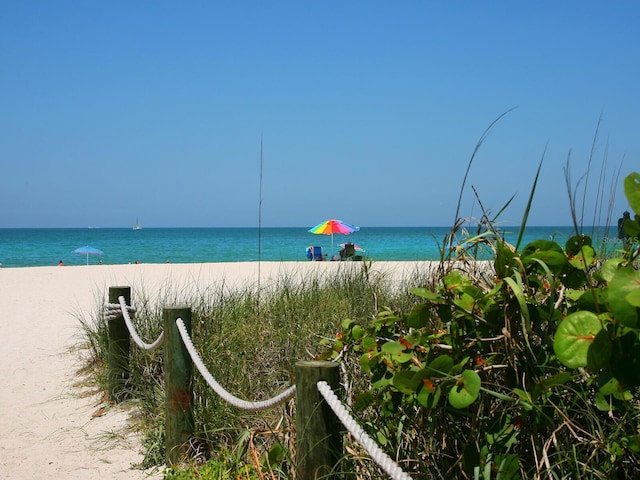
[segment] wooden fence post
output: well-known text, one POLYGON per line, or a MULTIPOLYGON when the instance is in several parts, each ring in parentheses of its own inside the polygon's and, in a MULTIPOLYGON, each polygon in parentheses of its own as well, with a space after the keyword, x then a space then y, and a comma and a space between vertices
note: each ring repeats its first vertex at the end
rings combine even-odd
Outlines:
POLYGON ((194 425, 192 405, 193 401, 193 384, 192 379, 193 363, 179 333, 176 323, 177 318, 182 318, 187 331, 191 335, 192 312, 190 308, 185 306, 165 307, 163 311, 165 343, 164 360, 166 390, 165 409, 166 463, 173 466, 183 460, 188 451, 188 443, 194 432, 194 425))
MULTIPOLYGON (((129 376, 130 335, 123 317, 121 314, 115 318, 108 319, 108 394, 111 401, 119 402, 125 397, 126 391, 126 386, 129 376)), ((108 299, 109 303, 115 304, 119 304, 119 297, 124 296, 127 305, 131 306, 131 287, 123 286, 109 287, 108 299)))
POLYGON ((339 476, 335 469, 342 455, 342 433, 344 428, 318 390, 316 385, 318 381, 325 380, 336 393, 340 387, 339 365, 335 362, 319 361, 301 361, 296 363, 296 447, 298 478, 305 480, 310 480, 318 478, 330 478, 330 476, 339 476))

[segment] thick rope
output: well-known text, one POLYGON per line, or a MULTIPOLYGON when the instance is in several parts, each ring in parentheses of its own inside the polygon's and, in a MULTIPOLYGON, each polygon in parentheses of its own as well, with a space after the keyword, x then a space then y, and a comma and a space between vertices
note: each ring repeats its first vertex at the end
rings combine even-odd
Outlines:
POLYGON ((153 350, 162 345, 164 338, 164 333, 163 331, 154 342, 149 344, 143 341, 138 334, 130 318, 130 312, 136 312, 132 307, 126 305, 126 301, 124 296, 119 296, 119 304, 105 304, 105 319, 112 320, 122 316, 131 336, 136 344, 141 348, 145 350, 153 350))
POLYGON ((163 343, 164 337, 164 331, 160 333, 158 337, 153 343, 149 344, 144 342, 139 336, 132 322, 129 314, 124 296, 120 296, 119 301, 122 311, 123 316, 128 329, 135 343, 141 348, 145 350, 153 350, 159 347, 163 343))
POLYGON ((351 416, 330 387, 326 381, 318 381, 317 388, 336 415, 354 437, 365 449, 376 463, 394 480, 412 480, 412 477, 407 474, 385 453, 380 448, 356 422, 351 416))
POLYGON ((241 409, 254 411, 267 409, 282 403, 295 394, 295 384, 275 397, 264 401, 254 402, 245 401, 234 396, 228 392, 218 383, 207 369, 195 348, 182 319, 178 318, 176 322, 178 329, 184 344, 188 351, 194 364, 208 384, 221 398, 231 405, 241 409))
MULTIPOLYGON (((105 303, 103 310, 104 315, 104 319, 108 321, 110 320, 114 320, 122 316, 122 308, 119 303, 105 303)), ((135 313, 135 308, 127 305, 127 310, 131 313, 135 313)))

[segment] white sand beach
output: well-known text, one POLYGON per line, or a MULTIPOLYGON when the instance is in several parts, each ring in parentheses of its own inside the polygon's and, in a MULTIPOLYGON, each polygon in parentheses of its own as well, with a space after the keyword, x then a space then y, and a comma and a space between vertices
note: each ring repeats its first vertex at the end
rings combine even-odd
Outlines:
MULTIPOLYGON (((148 295, 168 286, 187 286, 204 289, 218 285, 233 286, 253 285, 257 282, 259 270, 262 286, 284 274, 305 276, 317 272, 346 267, 347 262, 264 262, 260 263, 159 264, 10 268, 0 268, 1 341, 0 360, 5 378, 0 394, 1 427, 0 432, 0 479, 125 479, 162 478, 162 471, 144 472, 131 466, 142 460, 140 440, 128 427, 129 411, 123 406, 109 405, 101 394, 78 384, 83 378, 79 371, 82 366, 82 351, 75 348, 82 339, 79 318, 92 318, 106 299, 109 286, 131 286, 134 306, 137 287, 142 286, 148 295)), ((400 278, 431 262, 379 262, 373 264, 373 270, 400 278)))

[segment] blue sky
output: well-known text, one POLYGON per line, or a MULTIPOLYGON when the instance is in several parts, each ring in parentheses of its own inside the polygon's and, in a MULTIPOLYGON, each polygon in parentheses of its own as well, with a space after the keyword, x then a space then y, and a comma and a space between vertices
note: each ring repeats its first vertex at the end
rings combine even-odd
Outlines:
POLYGON ((572 184, 579 184, 578 206, 586 186, 585 225, 591 224, 595 214, 604 220, 610 197, 614 200, 613 221, 628 207, 621 188, 624 175, 639 170, 640 3, 633 1, 440 2, 324 1, 225 2, 107 1, 3 1, 0 10, 0 227, 130 227, 138 216, 144 227, 225 227, 258 225, 262 136, 262 226, 312 226, 332 216, 362 226, 451 226, 466 166, 483 131, 501 114, 514 108, 493 127, 472 165, 463 195, 461 216, 478 218, 481 214, 471 187, 477 190, 483 205, 495 214, 515 193, 516 197, 501 218, 502 223, 519 225, 538 164, 545 157, 530 217, 531 225, 564 225, 571 224, 564 169, 569 158, 572 184), (604 192, 598 195, 598 182, 604 169, 604 192))

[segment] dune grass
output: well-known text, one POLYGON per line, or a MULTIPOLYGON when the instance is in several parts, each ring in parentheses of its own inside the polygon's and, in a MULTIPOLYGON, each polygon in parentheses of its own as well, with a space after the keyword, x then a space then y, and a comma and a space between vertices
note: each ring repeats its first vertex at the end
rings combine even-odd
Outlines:
MULTIPOLYGON (((328 340, 335 338, 345 317, 366 323, 377 315, 381 307, 409 311, 418 299, 408 291, 408 286, 429 285, 440 265, 426 263, 397 275, 375 271, 368 262, 346 263, 332 273, 304 276, 298 272, 283 275, 266 286, 251 285, 235 288, 222 285, 203 290, 187 285, 166 285, 158 292, 147 292, 143 285, 132 285, 133 304, 136 309, 134 320, 139 335, 150 343, 162 331, 162 310, 165 305, 184 304, 192 308, 192 339, 206 366, 220 384, 233 395, 246 400, 255 401, 271 398, 295 382, 294 366, 297 361, 313 359, 325 349, 328 340)), ((270 458, 274 464, 261 468, 274 471, 273 475, 290 478, 292 466, 286 457, 294 450, 294 401, 270 410, 254 413, 238 410, 217 397, 198 372, 194 370, 194 403, 195 433, 188 462, 203 466, 209 459, 232 465, 224 468, 244 470, 270 458)), ((143 433, 144 460, 139 467, 146 468, 164 463, 164 388, 162 350, 144 351, 132 344, 127 399, 137 407, 134 423, 143 433)), ((108 333, 99 305, 93 317, 81 320, 89 356, 91 380, 107 391, 106 359, 108 348, 108 333)))

